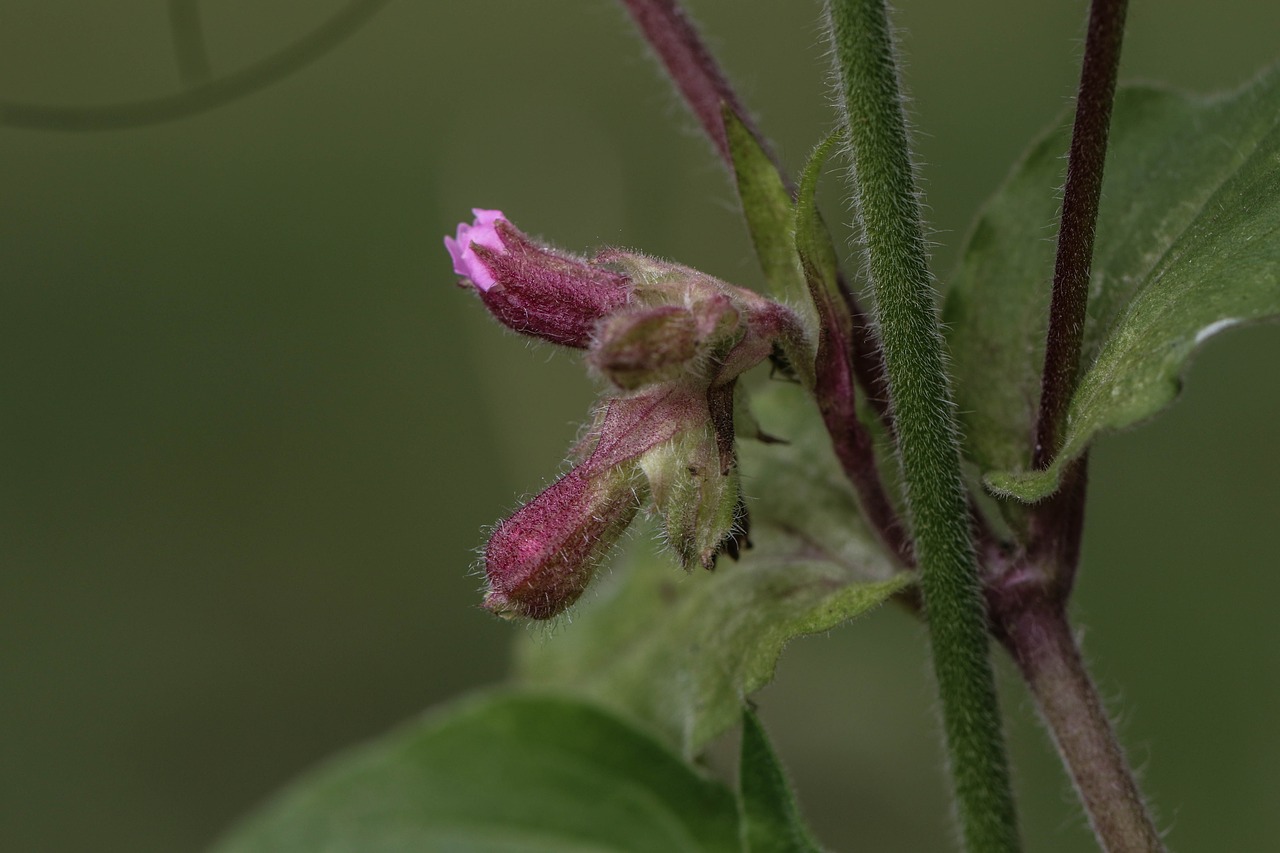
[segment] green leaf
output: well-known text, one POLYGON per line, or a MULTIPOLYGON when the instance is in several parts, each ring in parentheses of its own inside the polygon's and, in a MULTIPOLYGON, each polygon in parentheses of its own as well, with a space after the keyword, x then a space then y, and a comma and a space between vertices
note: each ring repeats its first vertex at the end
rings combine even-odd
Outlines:
POLYGON ((650 726, 688 755, 736 722, 743 697, 770 681, 783 646, 795 636, 827 630, 868 610, 909 584, 910 577, 897 574, 857 515, 856 502, 833 457, 822 424, 799 386, 776 382, 754 402, 761 428, 792 443, 785 445, 741 441, 743 485, 750 501, 754 548, 737 564, 723 558, 715 572, 682 573, 667 556, 651 554, 647 545, 570 614, 571 621, 551 637, 528 636, 517 648, 517 676, 526 683, 588 696, 650 726))
POLYGON ((759 718, 751 710, 744 710, 739 779, 739 792, 742 810, 743 849, 749 853, 817 853, 820 849, 814 842, 799 814, 794 797, 783 770, 774 753, 759 718))
POLYGON ((840 305, 838 285, 838 257, 829 232, 816 206, 817 185, 829 155, 840 139, 840 135, 834 131, 820 143, 811 155, 803 171, 795 202, 793 225, 795 247, 812 299, 817 301, 827 298, 840 305))
POLYGON ((752 132, 727 104, 722 112, 740 200, 748 229, 766 280, 775 297, 799 304, 805 302, 806 283, 796 255, 792 231, 792 199, 784 178, 752 132))
POLYGON ((840 135, 834 131, 820 143, 811 155, 803 171, 794 206, 792 229, 794 233, 795 250, 807 285, 806 304, 812 303, 809 309, 823 326, 823 333, 838 346, 849 347, 851 319, 839 286, 839 260, 828 230, 816 206, 817 186, 828 157, 840 139, 840 135))
POLYGON ((1046 472, 1028 472, 1042 365, 1054 250, 1052 238, 1068 135, 1066 122, 1035 145, 978 220, 944 306, 967 456, 978 464, 993 491, 1032 502, 1055 492, 1062 467, 1083 453, 1098 434, 1132 425, 1156 414, 1176 398, 1187 361, 1197 346, 1224 328, 1280 315, 1280 71, 1273 69, 1238 93, 1204 100, 1146 87, 1125 88, 1117 95, 1098 228, 1089 314, 1084 335, 1081 380, 1071 405, 1063 449, 1046 472))
POLYGON ((702 778, 665 746, 597 708, 562 698, 507 694, 480 698, 435 713, 336 758, 303 776, 235 829, 215 849, 215 853, 344 853, 527 851, 562 853, 569 851, 738 851, 738 815, 733 794, 722 784, 702 778))

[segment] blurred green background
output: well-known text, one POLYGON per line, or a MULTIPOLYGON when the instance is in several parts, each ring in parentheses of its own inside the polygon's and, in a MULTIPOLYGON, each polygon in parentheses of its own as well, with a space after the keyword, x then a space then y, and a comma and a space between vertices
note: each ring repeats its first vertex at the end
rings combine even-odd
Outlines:
MULTIPOLYGON (((319 758, 504 673, 513 627, 479 610, 474 562, 483 529, 554 473, 594 391, 573 360, 503 333, 454 282, 440 239, 474 206, 501 207, 523 228, 577 251, 608 243, 639 247, 747 284, 758 280, 729 187, 717 163, 611 1, 455 3, 400 0, 332 54, 277 86, 200 117, 144 129, 94 134, 0 129, 0 850, 166 852, 199 849, 258 799, 319 758)), ((1103 441, 1096 453, 1085 558, 1076 609, 1103 691, 1121 710, 1121 729, 1177 850, 1271 851, 1280 832, 1280 644, 1276 638, 1280 331, 1272 326, 1223 335, 1196 362, 1183 401, 1154 425, 1103 441)), ((840 850, 947 850, 950 832, 922 630, 901 610, 887 607, 861 623, 793 645, 761 706, 821 838, 840 850)), ((972 214, 1035 132, 1059 115, 1073 88, 1085 3, 901 2, 915 119, 940 273, 948 271, 972 214)), ((0 99, 100 104, 171 92, 179 86, 161 0, 0 0, 0 99)), ((691 8, 793 168, 831 123, 816 0, 758 3, 692 0, 691 8)), ((1236 85, 1279 56, 1280 7, 1271 2, 1135 2, 1122 75, 1207 91, 1236 85)), ((1022 689, 1002 668, 1028 851, 1085 851, 1092 843, 1022 689)), ((202 4, 214 71, 227 72, 279 50, 340 7, 338 0, 206 0, 202 4)))

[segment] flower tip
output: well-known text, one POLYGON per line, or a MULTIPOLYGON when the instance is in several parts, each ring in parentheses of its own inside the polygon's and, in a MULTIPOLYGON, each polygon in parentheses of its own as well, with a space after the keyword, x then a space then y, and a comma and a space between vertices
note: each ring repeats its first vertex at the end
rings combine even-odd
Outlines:
POLYGON ((452 259, 454 272, 469 281, 479 290, 486 291, 493 286, 496 280, 493 274, 478 256, 473 247, 476 243, 498 253, 505 251, 505 246, 497 230, 497 222, 507 220, 502 211, 474 208, 472 212, 475 220, 471 223, 461 223, 457 226, 456 237, 445 236, 444 244, 452 259))

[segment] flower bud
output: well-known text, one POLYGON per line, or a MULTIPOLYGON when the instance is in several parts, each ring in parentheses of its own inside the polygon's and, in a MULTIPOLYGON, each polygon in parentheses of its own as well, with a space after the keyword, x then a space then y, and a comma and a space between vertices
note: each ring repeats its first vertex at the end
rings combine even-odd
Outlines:
POLYGON ((445 237, 445 246, 452 256, 455 272, 476 289, 489 311, 502 323, 515 331, 570 347, 585 348, 590 342, 597 322, 625 305, 630 297, 629 279, 623 274, 537 245, 510 223, 500 211, 474 209, 474 224, 459 224, 456 238, 445 237))
POLYGON ((593 475, 584 465, 567 473, 496 528, 485 550, 484 559, 489 588, 483 605, 498 615, 545 619, 558 615, 580 597, 600 563, 636 515, 641 501, 631 481, 632 466, 620 466, 593 475))
POLYGON ((619 388, 628 390, 672 380, 680 376, 697 355, 698 324, 692 313, 687 309, 671 304, 620 312, 602 322, 588 358, 590 364, 619 388))
POLYGON ((686 570, 697 564, 707 569, 714 568, 717 555, 727 541, 735 552, 741 541, 735 536, 742 511, 738 470, 736 464, 723 469, 715 433, 709 421, 700 426, 685 431, 641 457, 640 465, 646 476, 655 505, 662 517, 667 542, 686 570))
POLYGON ((635 459, 690 426, 698 412, 697 396, 682 388, 658 388, 646 394, 612 400, 585 443, 592 447, 583 461, 495 528, 483 556, 489 587, 484 606, 500 615, 544 619, 557 615, 579 598, 607 553, 633 519, 643 498, 643 479, 637 484, 635 459))
POLYGON ((620 269, 630 279, 633 301, 645 304, 680 305, 693 314, 697 324, 697 347, 702 366, 708 368, 701 377, 706 382, 723 383, 732 380, 772 355, 778 346, 797 357, 796 368, 805 382, 812 375, 813 351, 800 318, 789 308, 752 291, 734 286, 692 268, 637 253, 611 249, 596 254, 595 262, 620 269))

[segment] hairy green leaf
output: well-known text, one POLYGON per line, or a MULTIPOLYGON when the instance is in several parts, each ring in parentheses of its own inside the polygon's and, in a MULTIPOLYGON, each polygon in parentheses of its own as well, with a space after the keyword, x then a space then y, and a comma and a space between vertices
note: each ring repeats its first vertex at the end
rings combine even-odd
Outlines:
POLYGON ((828 158, 840 139, 839 134, 832 132, 818 145, 804 168, 794 207, 794 220, 795 248, 810 289, 811 296, 816 302, 828 297, 835 304, 842 303, 837 284, 839 260, 828 230, 816 206, 817 185, 828 158))
POLYGON ((775 297, 798 303, 804 302, 805 280, 799 264, 792 235, 792 199, 783 177, 760 143, 732 109, 726 106, 723 111, 723 118, 730 149, 737 188, 744 216, 762 271, 775 297))
POLYGON ((793 216, 795 250, 808 288, 806 303, 813 303, 809 309, 823 326, 823 333, 847 347, 851 332, 850 327, 851 320, 839 287, 839 260, 828 230, 817 207, 816 200, 817 186, 828 158, 840 139, 839 133, 832 132, 816 147, 803 171, 800 185, 797 190, 793 216))
POLYGON ((724 785, 703 778, 666 747, 598 708, 565 698, 505 694, 480 698, 435 713, 336 758, 303 776, 235 829, 215 849, 215 853, 346 853, 526 851, 565 853, 572 851, 738 851, 737 804, 724 785))
POLYGON ((790 786, 757 716, 751 710, 744 710, 739 773, 739 793, 742 811, 742 826, 743 847, 746 853, 818 853, 819 849, 801 818, 790 786))
POLYGON ((741 443, 743 480, 752 515, 751 537, 756 546, 737 564, 723 558, 715 572, 682 573, 666 555, 652 555, 646 547, 571 614, 571 621, 551 637, 528 636, 517 649, 517 674, 525 683, 587 695, 655 728, 688 756, 737 721, 742 698, 770 681, 783 646, 795 636, 827 630, 872 608, 909 583, 909 577, 897 574, 859 518, 853 494, 842 477, 814 408, 796 385, 772 383, 768 392, 755 401, 761 428, 791 444, 741 443))
POLYGON ((1176 397, 1187 361, 1196 347, 1224 328, 1280 315, 1280 71, 1272 70, 1238 93, 1204 100, 1146 87, 1123 88, 1117 96, 1099 220, 1080 383, 1071 404, 1063 449, 1046 472, 1028 472, 1040 385, 1054 252, 1053 231, 1069 135, 1065 124, 1036 144, 979 218, 944 305, 967 455, 980 467, 993 491, 1033 502, 1056 491, 1060 471, 1101 433, 1129 426, 1156 414, 1176 397))

